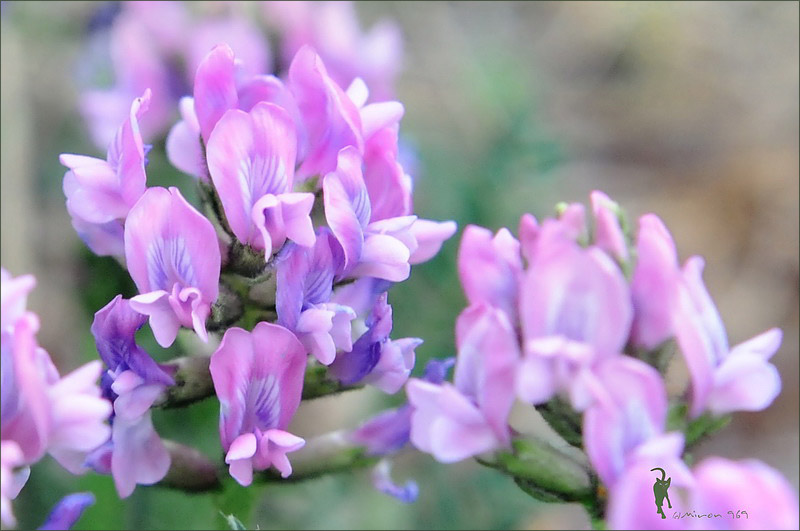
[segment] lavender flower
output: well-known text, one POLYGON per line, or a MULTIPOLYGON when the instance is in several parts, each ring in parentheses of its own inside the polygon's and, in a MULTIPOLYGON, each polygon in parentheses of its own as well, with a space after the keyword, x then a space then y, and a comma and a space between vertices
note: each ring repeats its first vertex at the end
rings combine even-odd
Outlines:
POLYGON ((131 104, 129 115, 117 132, 109 146, 106 160, 81 155, 65 154, 60 155, 60 162, 70 169, 64 176, 63 187, 67 200, 67 209, 73 219, 74 228, 94 252, 100 255, 117 254, 121 247, 122 225, 130 210, 145 191, 146 180, 145 167, 146 161, 145 156, 150 146, 144 146, 139 128, 139 120, 150 106, 151 94, 149 88, 131 104))
POLYGON ((707 406, 715 413, 724 413, 736 410, 760 410, 766 408, 780 392, 781 384, 777 369, 767 361, 778 350, 782 336, 780 329, 772 329, 731 349, 728 345, 727 335, 720 316, 702 281, 703 260, 697 256, 686 261, 674 310, 674 325, 677 339, 690 371, 692 396, 690 413, 697 417, 707 406))
POLYGON ((68 495, 61 499, 52 510, 44 524, 37 529, 41 530, 56 530, 71 529, 86 509, 95 504, 95 498, 93 494, 87 492, 83 493, 76 493, 68 495))
POLYGON ((221 118, 209 138, 207 151, 210 174, 223 205, 227 221, 239 241, 264 250, 267 257, 282 246, 287 238, 306 247, 314 245, 315 237, 310 215, 314 202, 314 195, 310 193, 292 193, 296 156, 296 136, 294 123, 285 109, 270 103, 260 102, 248 113, 237 110, 229 110, 221 118))
POLYGON ((290 433, 286 429, 300 402, 306 359, 305 349, 290 331, 277 325, 263 322, 257 325, 251 333, 239 328, 232 328, 227 331, 219 347, 212 357, 210 369, 217 395, 221 402, 220 423, 220 436, 231 475, 241 484, 247 487, 252 481, 253 470, 264 470, 273 465, 285 479, 291 474, 292 468, 286 454, 300 449, 305 443, 303 439, 290 433))
POLYGON ((503 312, 486 305, 468 307, 458 318, 456 333, 458 352, 454 376, 455 385, 445 383, 438 385, 416 379, 410 379, 406 389, 412 407, 411 441, 420 450, 430 453, 441 462, 453 462, 509 445, 510 433, 507 422, 514 398, 514 372, 519 356, 519 351, 511 324, 503 312))
POLYGON ((39 317, 25 309, 26 296, 36 282, 31 275, 14 278, 2 268, 2 404, 0 416, 0 435, 3 445, 2 498, 4 523, 13 523, 10 503, 28 479, 27 468, 20 472, 12 469, 33 464, 49 453, 70 472, 77 474, 85 472, 83 464, 86 454, 109 437, 109 427, 104 423, 111 411, 111 404, 102 397, 97 383, 101 369, 99 361, 91 362, 61 378, 47 352, 37 344, 35 335, 39 328, 39 317))
POLYGON ((172 344, 181 326, 191 327, 204 342, 208 339, 205 322, 217 297, 220 266, 220 254, 216 233, 211 223, 187 203, 177 188, 172 187, 168 190, 161 188, 150 188, 130 212, 125 227, 125 246, 128 269, 141 294, 131 298, 131 307, 138 312, 148 315, 156 339, 160 345, 166 347, 172 344))
POLYGON ((129 301, 118 296, 95 314, 92 330, 100 356, 108 368, 105 380, 106 393, 114 404, 114 413, 110 443, 99 448, 88 461, 98 472, 112 473, 119 495, 124 498, 130 495, 137 484, 150 484, 160 481, 167 473, 170 463, 170 457, 165 447, 152 425, 150 407, 167 386, 174 385, 174 380, 135 342, 135 334, 146 322, 147 316, 134 311, 129 301))

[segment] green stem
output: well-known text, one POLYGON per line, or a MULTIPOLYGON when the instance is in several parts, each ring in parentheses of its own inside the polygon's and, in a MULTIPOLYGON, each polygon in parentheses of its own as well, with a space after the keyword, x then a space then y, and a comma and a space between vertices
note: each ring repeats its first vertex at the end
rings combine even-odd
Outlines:
POLYGON ((328 377, 327 368, 312 362, 306 370, 303 390, 302 395, 302 400, 308 400, 336 394, 343 392, 362 388, 362 385, 354 385, 352 386, 344 385, 339 382, 328 377))
POLYGON ((183 407, 214 395, 214 387, 209 368, 210 356, 203 355, 176 358, 163 365, 174 368, 173 378, 175 381, 175 385, 168 387, 161 396, 153 403, 154 407, 168 408, 183 407))
POLYGON ((575 447, 582 448, 582 423, 581 417, 566 401, 556 397, 546 403, 536 406, 537 410, 547 422, 566 442, 575 447))
MULTIPOLYGON (((215 395, 213 381, 209 371, 210 355, 197 355, 177 358, 163 364, 174 369, 172 374, 176 385, 167 388, 161 396, 154 402, 154 407, 167 408, 183 407, 215 395)), ((303 401, 331 395, 364 387, 359 385, 352 386, 344 385, 328 377, 327 368, 312 362, 306 371, 302 396, 303 401)))
POLYGON ((218 467, 202 454, 195 449, 170 440, 163 440, 171 459, 169 473, 157 484, 164 487, 190 492, 204 492, 221 489, 221 485, 218 467))
POLYGON ((479 461, 483 464, 501 471, 513 477, 516 483, 527 493, 535 498, 550 502, 588 502, 596 497, 596 489, 587 464, 544 441, 537 438, 527 438, 513 440, 511 451, 500 451, 495 453, 493 462, 479 461))
POLYGON ((274 482, 298 482, 312 479, 329 474, 345 472, 355 469, 368 467, 377 463, 380 457, 367 455, 365 447, 353 444, 345 431, 336 431, 310 439, 302 449, 289 455, 293 470, 292 475, 285 479, 272 469, 265 471, 258 476, 260 481, 269 483, 274 482))

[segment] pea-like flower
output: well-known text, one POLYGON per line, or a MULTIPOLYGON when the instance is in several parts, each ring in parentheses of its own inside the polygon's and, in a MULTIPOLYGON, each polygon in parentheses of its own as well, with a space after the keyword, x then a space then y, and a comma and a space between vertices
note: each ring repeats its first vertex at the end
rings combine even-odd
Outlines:
POLYGON ((144 146, 139 127, 139 120, 149 107, 151 96, 150 90, 146 90, 142 96, 134 100, 130 107, 129 116, 119 128, 108 148, 106 160, 82 155, 62 154, 59 161, 69 168, 64 177, 63 187, 67 200, 67 209, 73 220, 74 228, 90 248, 98 255, 122 254, 122 226, 130 210, 145 191, 146 181, 145 165, 148 146, 144 146))
POLYGON ((314 202, 314 194, 293 192, 296 151, 296 135, 294 121, 282 107, 268 102, 260 102, 248 113, 235 109, 227 111, 216 125, 208 141, 207 154, 210 174, 223 206, 228 223, 238 240, 264 252, 267 258, 288 239, 306 247, 314 245, 315 237, 310 215, 314 202))
POLYGON ((514 399, 514 380, 519 351, 514 331, 507 317, 502 311, 481 303, 466 309, 459 317, 456 327, 456 339, 458 351, 453 384, 446 382, 439 385, 416 379, 409 380, 406 389, 410 403, 414 408, 411 421, 411 441, 420 450, 430 453, 438 460, 446 463, 458 461, 485 452, 507 446, 510 442, 508 418, 514 399))
POLYGON ((220 266, 220 251, 215 230, 211 223, 188 203, 177 188, 166 189, 157 187, 148 189, 131 211, 125 225, 125 247, 128 270, 141 294, 131 298, 131 307, 138 312, 148 315, 155 338, 161 346, 166 347, 172 344, 181 325, 192 328, 204 342, 208 339, 205 322, 218 295, 220 266))
POLYGON ((273 465, 285 479, 291 474, 292 468, 286 454, 300 449, 305 443, 303 439, 286 431, 301 399, 306 360, 306 350, 290 331, 278 325, 261 322, 250 332, 237 328, 230 328, 225 334, 219 347, 212 357, 210 368, 216 392, 221 404, 219 429, 222 446, 226 453, 225 461, 229 464, 231 475, 241 484, 247 486, 253 481, 253 470, 264 470, 273 465))

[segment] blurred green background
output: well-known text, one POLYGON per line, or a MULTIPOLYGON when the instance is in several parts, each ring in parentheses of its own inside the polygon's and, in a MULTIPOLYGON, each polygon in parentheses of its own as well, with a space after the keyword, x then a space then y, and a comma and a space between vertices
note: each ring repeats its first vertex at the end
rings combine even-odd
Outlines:
MULTIPOLYGON (((785 382, 783 392, 767 412, 738 414, 727 430, 699 448, 698 456, 756 457, 781 470, 798 488, 798 298, 800 271, 798 264, 798 4, 794 2, 592 3, 510 2, 367 2, 356 5, 363 27, 384 16, 398 21, 405 36, 405 68, 398 81, 398 96, 407 109, 401 130, 418 157, 414 208, 420 216, 515 230, 521 212, 550 216, 557 201, 587 201, 590 190, 604 189, 634 216, 656 211, 672 230, 682 259, 697 253, 707 257, 706 280, 725 320, 732 345, 775 325, 784 329, 784 342, 774 360, 785 382)), ((93 257, 74 234, 64 206, 58 153, 73 152, 101 155, 91 144, 77 110, 76 73, 88 22, 99 4, 87 2, 3 2, 2 38, 2 264, 15 275, 30 272, 39 279, 28 306, 42 317, 39 340, 63 372, 97 356, 89 330, 92 314, 117 293, 132 294, 132 285, 113 260, 93 257)), ((409 452, 395 466, 397 479, 416 478, 421 490, 419 502, 406 506, 373 490, 367 470, 298 484, 232 488, 220 495, 188 495, 160 488, 140 488, 126 501, 119 501, 110 478, 91 474, 75 479, 48 458, 37 465, 14 507, 22 529, 39 526, 52 504, 66 493, 90 488, 99 500, 77 524, 84 529, 198 529, 221 526, 219 507, 235 512, 250 528, 586 528, 589 523, 578 506, 539 505, 506 479, 470 461, 446 467, 428 456, 409 452)), ((454 273, 459 233, 434 261, 415 267, 410 279, 390 291, 395 316, 393 337, 419 336, 426 342, 417 351, 419 369, 428 358, 453 355, 453 324, 465 301, 454 273)), ((355 425, 371 413, 403 400, 367 390, 303 405, 293 427, 303 436, 355 425)), ((218 458, 217 403, 213 398, 187 409, 154 414, 159 432, 218 458)), ((149 156, 148 184, 177 183, 187 192, 192 181, 169 166, 158 142, 149 156)))

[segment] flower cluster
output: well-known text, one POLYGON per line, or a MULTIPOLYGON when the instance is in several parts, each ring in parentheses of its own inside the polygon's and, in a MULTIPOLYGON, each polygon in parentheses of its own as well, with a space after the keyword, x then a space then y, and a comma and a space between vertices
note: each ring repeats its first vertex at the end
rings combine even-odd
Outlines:
MULTIPOLYGON (((30 476, 30 466, 49 454, 72 474, 80 474, 88 470, 84 465, 85 456, 108 437, 109 427, 105 422, 111 411, 111 404, 102 397, 97 383, 101 370, 100 361, 93 361, 62 377, 46 351, 37 344, 36 335, 40 325, 38 316, 26 309, 28 293, 35 287, 35 278, 30 275, 15 277, 2 268, 2 321, 0 333, 2 344, 2 404, 0 416, 0 438, 2 442, 0 477, 0 502, 2 506, 1 518, 4 526, 14 526, 16 522, 11 505, 30 476)), ((79 496, 82 501, 72 521, 76 520, 82 510, 93 501, 79 496)))
MULTIPOLYGON (((760 463, 708 459, 689 471, 682 459, 689 435, 710 430, 719 416, 735 411, 760 411, 769 405, 780 391, 780 376, 769 360, 781 344, 781 330, 773 329, 731 348, 719 314, 702 280, 703 259, 692 256, 681 269, 672 238, 661 220, 651 213, 641 217, 635 241, 630 241, 622 211, 604 193, 594 192, 590 198, 594 223, 588 228, 582 204, 560 205, 558 217, 538 223, 529 213, 521 217, 518 240, 505 228, 494 234, 482 227, 468 226, 463 233, 457 267, 469 305, 459 316, 455 332, 458 355, 452 384, 411 379, 406 388, 412 408, 410 439, 416 447, 447 463, 495 450, 511 451, 514 435, 508 420, 515 400, 535 406, 568 443, 585 450, 593 475, 608 491, 608 525, 623 528, 652 528, 663 516, 653 511, 652 468, 669 469, 675 485, 686 490, 685 502, 672 500, 676 507, 718 512, 738 505, 733 501, 747 497, 751 518, 757 507, 762 526, 797 526, 797 501, 791 489, 778 474, 760 463), (691 375, 686 393, 671 398, 665 389, 664 372, 676 344, 691 375)), ((605 499, 601 499, 599 513, 605 513, 605 499)))
POLYGON ((412 265, 431 259, 456 229, 455 223, 419 219, 412 212, 412 181, 398 160, 398 130, 404 107, 396 101, 372 102, 366 83, 357 77, 346 90, 336 82, 315 50, 305 45, 297 51, 284 79, 249 70, 228 44, 218 44, 198 62, 191 95, 180 100, 182 120, 173 126, 166 143, 168 158, 177 168, 196 176, 204 213, 190 204, 177 188, 146 187, 147 152, 138 123, 153 108, 156 92, 146 87, 115 134, 105 160, 65 153, 60 160, 68 169, 63 184, 75 228, 96 254, 116 256, 126 267, 140 294, 128 299, 118 296, 96 314, 92 328, 98 351, 108 370, 103 378, 103 393, 114 405, 111 435, 86 460, 97 471, 112 474, 120 496, 129 496, 137 484, 155 484, 170 471, 171 454, 152 426, 151 411, 176 383, 175 365, 159 365, 136 342, 136 333, 147 321, 159 346, 171 347, 183 327, 192 330, 201 341, 217 343, 210 333, 223 336, 207 367, 220 405, 220 438, 231 475, 244 486, 253 482, 253 472, 273 467, 285 478, 293 471, 286 454, 302 449, 305 441, 287 430, 304 392, 305 376, 308 370, 339 386, 372 385, 390 394, 402 389, 412 369, 419 338, 391 339, 392 313, 386 293, 393 283, 407 280, 412 265))
POLYGON ((246 75, 283 71, 303 45, 312 45, 324 60, 333 79, 344 88, 356 78, 363 78, 373 91, 373 98, 383 101, 394 97, 394 80, 402 60, 402 41, 398 27, 390 21, 380 21, 366 33, 360 29, 353 4, 349 2, 289 2, 233 3, 199 6, 173 1, 157 2, 127 1, 98 8, 90 26, 95 43, 110 51, 110 57, 94 52, 90 46, 83 58, 84 66, 94 64, 86 77, 97 77, 103 63, 109 61, 114 85, 106 88, 88 86, 81 96, 80 107, 95 143, 102 149, 110 142, 119 124, 125 119, 131 101, 149 88, 154 92, 150 112, 141 124, 147 138, 162 137, 174 120, 179 99, 191 90, 197 68, 210 48, 221 42, 227 42, 242 61, 242 68, 246 75), (267 35, 262 33, 257 22, 263 22, 274 34, 280 49, 272 52, 267 35))

